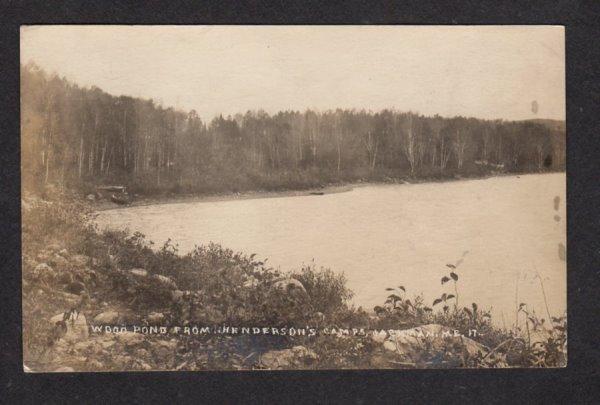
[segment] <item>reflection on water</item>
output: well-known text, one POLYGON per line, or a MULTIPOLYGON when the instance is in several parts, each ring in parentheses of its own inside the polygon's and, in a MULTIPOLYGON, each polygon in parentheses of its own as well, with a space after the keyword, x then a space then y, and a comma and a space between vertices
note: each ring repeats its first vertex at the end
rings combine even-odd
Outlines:
POLYGON ((304 196, 212 202, 181 203, 127 208, 101 212, 98 219, 101 226, 122 227, 140 231, 159 245, 169 237, 179 244, 180 251, 189 251, 195 246, 213 241, 232 249, 268 258, 272 266, 291 269, 314 260, 317 265, 345 273, 349 286, 355 293, 354 302, 368 309, 385 301, 385 287, 404 285, 409 295, 423 293, 429 303, 451 286, 440 284, 441 277, 447 273, 446 263, 458 264, 460 305, 478 302, 482 307, 492 307, 496 322, 513 323, 516 302, 526 302, 545 318, 545 308, 539 280, 535 278, 536 272, 542 276, 550 310, 555 316, 566 309, 566 265, 559 255, 559 244, 566 245, 565 214, 565 175, 561 174, 527 175, 452 182, 408 185, 376 185, 357 188, 350 192, 317 196, 304 196))

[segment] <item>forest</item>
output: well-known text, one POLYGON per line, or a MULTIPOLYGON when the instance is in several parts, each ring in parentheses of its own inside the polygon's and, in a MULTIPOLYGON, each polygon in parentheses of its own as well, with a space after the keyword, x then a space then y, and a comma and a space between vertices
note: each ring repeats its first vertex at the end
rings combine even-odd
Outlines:
POLYGON ((327 184, 360 181, 430 180, 463 177, 481 177, 494 174, 556 171, 565 170, 565 125, 563 121, 542 120, 512 121, 456 117, 424 116, 415 112, 402 112, 391 109, 375 112, 364 110, 284 111, 271 115, 261 110, 203 121, 195 111, 184 112, 153 101, 125 96, 113 96, 96 87, 83 88, 55 74, 49 75, 33 63, 21 66, 21 114, 22 182, 24 189, 36 191, 49 184, 84 191, 102 184, 121 184, 138 194, 185 193, 207 194, 258 190, 299 189, 323 186, 327 184))

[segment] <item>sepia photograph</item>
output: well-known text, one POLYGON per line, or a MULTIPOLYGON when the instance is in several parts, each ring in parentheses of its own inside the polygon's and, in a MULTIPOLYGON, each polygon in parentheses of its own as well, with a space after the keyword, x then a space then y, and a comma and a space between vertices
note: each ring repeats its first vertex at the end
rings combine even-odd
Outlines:
POLYGON ((25 25, 20 28, 22 311, 23 370, 28 373, 162 371, 520 368, 558 368, 567 366, 566 116, 564 27, 547 25, 379 26, 25 25))

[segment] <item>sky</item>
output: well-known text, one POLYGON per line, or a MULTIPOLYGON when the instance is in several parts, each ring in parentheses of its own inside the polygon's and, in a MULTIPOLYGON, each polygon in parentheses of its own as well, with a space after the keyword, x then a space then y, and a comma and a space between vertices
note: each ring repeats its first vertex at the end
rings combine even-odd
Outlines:
POLYGON ((206 121, 220 114, 227 115, 262 109, 270 113, 285 110, 352 108, 376 111, 387 108, 430 115, 454 116, 458 115, 489 119, 517 120, 535 118, 565 119, 565 44, 563 27, 557 26, 112 26, 56 26, 22 26, 21 31, 21 63, 34 62, 50 73, 56 73, 82 86, 96 86, 111 94, 151 98, 165 106, 186 110, 194 109, 206 121))

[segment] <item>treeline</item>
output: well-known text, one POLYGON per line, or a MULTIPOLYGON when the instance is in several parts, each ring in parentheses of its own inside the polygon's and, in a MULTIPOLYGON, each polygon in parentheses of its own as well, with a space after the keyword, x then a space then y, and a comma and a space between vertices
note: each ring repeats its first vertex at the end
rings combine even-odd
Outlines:
POLYGON ((310 111, 286 111, 271 115, 261 111, 250 111, 230 117, 216 117, 210 122, 203 122, 195 111, 185 112, 163 107, 150 100, 121 96, 112 96, 95 87, 83 88, 55 75, 50 76, 33 64, 21 66, 21 124, 23 185, 37 190, 50 183, 79 188, 97 184, 120 183, 139 193, 174 192, 191 192, 204 193, 261 189, 305 188, 341 181, 417 178, 431 179, 457 176, 479 176, 496 173, 565 170, 565 123, 554 121, 493 121, 459 117, 452 118, 426 117, 415 113, 384 110, 377 113, 361 110, 310 111))

